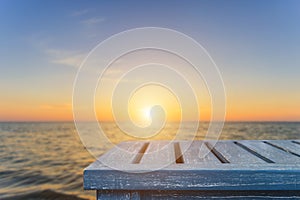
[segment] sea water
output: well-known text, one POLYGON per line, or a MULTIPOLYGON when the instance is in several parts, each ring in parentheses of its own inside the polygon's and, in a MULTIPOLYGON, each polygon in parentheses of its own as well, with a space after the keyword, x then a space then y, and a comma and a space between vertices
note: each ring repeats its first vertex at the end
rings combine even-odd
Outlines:
MULTIPOLYGON (((95 191, 83 191, 83 169, 95 160, 95 157, 90 154, 82 143, 79 135, 73 122, 61 122, 57 123, 51 122, 2 122, 0 125, 0 199, 42 199, 95 199, 95 191)), ((233 139, 237 140, 248 139, 300 139, 300 122, 226 122, 219 139, 233 139)), ((101 127, 111 142, 115 144, 125 140, 137 139, 124 134, 115 123, 102 123, 101 127)), ((178 123, 170 123, 156 136, 149 139, 161 139, 172 140, 176 134, 178 123)), ((207 122, 200 123, 197 134, 194 135, 194 139, 203 139, 209 125, 207 122)), ((180 139, 190 139, 193 135, 188 122, 182 125, 184 137, 180 139)), ((99 155, 107 151, 110 146, 103 142, 96 147, 99 155)), ((95 131, 98 127, 86 122, 85 124, 87 133, 95 131)))

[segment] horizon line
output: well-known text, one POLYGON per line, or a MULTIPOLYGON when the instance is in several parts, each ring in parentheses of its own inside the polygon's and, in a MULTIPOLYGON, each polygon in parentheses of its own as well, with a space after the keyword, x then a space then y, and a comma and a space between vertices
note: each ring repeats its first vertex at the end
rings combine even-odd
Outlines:
MULTIPOLYGON (((75 121, 73 120, 34 120, 0 120, 0 123, 72 123, 70 122, 75 123, 75 121)), ((300 120, 225 120, 223 121, 224 123, 229 122, 266 122, 300 122, 300 120)), ((81 121, 76 121, 79 122, 93 122, 112 123, 115 121, 93 121, 83 120, 81 121)), ((189 121, 182 121, 182 123, 189 122, 197 122, 197 121, 198 120, 191 120, 189 121)), ((180 121, 171 121, 168 123, 180 123, 180 121)), ((205 121, 198 121, 198 122, 211 122, 207 120, 203 120, 205 121)), ((216 122, 223 122, 221 121, 213 121, 216 122)), ((127 122, 125 121, 124 121, 122 122, 127 122)))

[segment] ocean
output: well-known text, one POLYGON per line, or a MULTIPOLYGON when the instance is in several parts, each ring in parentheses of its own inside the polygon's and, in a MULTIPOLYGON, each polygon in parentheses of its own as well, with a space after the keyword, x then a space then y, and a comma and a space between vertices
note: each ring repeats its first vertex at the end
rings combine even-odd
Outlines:
MULTIPOLYGON (((74 123, 70 122, 1 122, 0 127, 0 199, 4 200, 17 199, 30 199, 35 200, 62 199, 66 200, 70 199, 95 199, 95 191, 83 191, 83 180, 82 175, 83 169, 95 160, 83 145, 77 132, 74 123)), ((220 138, 225 140, 230 139, 240 140, 245 139, 300 139, 300 122, 226 122, 220 138)), ((103 129, 107 130, 113 143, 117 143, 129 139, 117 127, 114 123, 105 123, 101 125, 103 129)), ((175 124, 168 124, 161 135, 156 139, 172 139, 174 130, 175 124)), ((208 127, 208 123, 202 122, 198 128, 199 135, 196 135, 195 139, 203 139, 202 132, 208 127)), ((104 144, 99 144, 98 149, 99 156, 110 148, 104 144)), ((186 129, 187 137, 190 129, 188 123, 183 127, 186 129)), ((86 123, 87 131, 93 131, 90 124, 86 123)))

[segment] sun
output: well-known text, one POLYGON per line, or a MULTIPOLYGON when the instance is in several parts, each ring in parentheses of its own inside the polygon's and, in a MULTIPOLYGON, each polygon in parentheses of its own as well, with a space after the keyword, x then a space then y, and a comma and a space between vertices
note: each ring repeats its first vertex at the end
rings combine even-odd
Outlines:
POLYGON ((147 121, 151 121, 151 107, 147 107, 143 109, 142 108, 142 112, 143 118, 147 121))
POLYGON ((127 111, 129 115, 131 121, 134 125, 145 128, 151 126, 153 122, 158 122, 159 120, 170 121, 177 121, 181 119, 181 114, 180 105, 176 97, 167 89, 160 86, 153 85, 146 86, 138 89, 131 97, 128 102, 128 107, 127 111), (163 109, 164 114, 160 112, 163 111, 156 107, 163 109))
POLYGON ((140 109, 139 108, 139 113, 137 119, 139 125, 143 127, 146 127, 150 125, 152 121, 151 112, 151 107, 149 106, 145 107, 144 107, 140 109))

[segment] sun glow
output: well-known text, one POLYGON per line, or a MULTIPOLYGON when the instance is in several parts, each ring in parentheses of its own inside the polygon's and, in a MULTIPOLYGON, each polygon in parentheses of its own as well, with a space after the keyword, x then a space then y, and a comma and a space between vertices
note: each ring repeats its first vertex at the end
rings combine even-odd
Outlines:
POLYGON ((133 113, 131 115, 132 120, 135 124, 139 126, 144 127, 150 126, 152 122, 151 109, 152 107, 150 106, 145 107, 137 110, 140 112, 136 112, 132 110, 129 112, 133 113))
POLYGON ((165 114, 165 119, 159 119, 162 120, 171 121, 175 119, 176 120, 180 118, 180 107, 176 97, 167 90, 159 86, 152 86, 154 85, 142 88, 134 94, 131 98, 129 102, 129 106, 128 110, 131 120, 137 125, 142 127, 146 127, 150 125, 154 121, 160 117, 160 115, 155 108, 160 107, 164 110, 165 114))
POLYGON ((151 121, 151 107, 147 107, 143 109, 142 108, 142 113, 144 118, 145 118, 146 121, 151 121))

